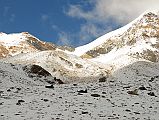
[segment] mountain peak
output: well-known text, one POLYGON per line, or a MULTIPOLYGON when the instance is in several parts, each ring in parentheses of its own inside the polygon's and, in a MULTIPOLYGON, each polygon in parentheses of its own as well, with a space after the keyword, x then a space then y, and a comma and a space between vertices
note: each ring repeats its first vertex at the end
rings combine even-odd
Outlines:
POLYGON ((67 46, 58 46, 52 43, 42 41, 37 38, 29 33, 30 32, 26 32, 16 33, 8 34, 1 32, 0 35, 0 58, 3 58, 8 56, 12 56, 22 53, 26 53, 39 51, 52 50, 57 50, 55 49, 64 51, 66 50, 67 51, 74 51, 74 48, 67 46))
POLYGON ((74 53, 75 55, 80 56, 82 55, 91 49, 92 49, 102 44, 112 37, 119 36, 121 36, 123 34, 135 24, 139 21, 141 21, 142 17, 143 19, 145 14, 145 16, 150 13, 150 9, 149 11, 146 12, 146 11, 134 20, 126 25, 120 28, 105 34, 106 35, 101 36, 92 42, 88 44, 81 46, 77 47, 74 53))
POLYGON ((155 62, 159 61, 159 17, 158 10, 148 10, 142 14, 137 18, 133 21, 125 26, 114 31, 108 33, 98 38, 94 41, 88 44, 83 46, 77 47, 74 53, 72 53, 83 58, 87 58, 100 62, 104 63, 120 65, 123 64, 129 64, 134 61, 141 60, 155 62), (125 60, 125 63, 121 62, 125 60))
POLYGON ((10 56, 16 55, 21 53, 25 53, 38 51, 45 50, 55 50, 56 46, 53 44, 41 41, 39 39, 27 32, 15 33, 10 34, 2 33, 1 31, 0 36, 0 45, 1 49, 3 48, 3 50, 3 51, 1 50, 2 53, 0 53, 1 54, 3 54, 0 57, 6 57, 12 55, 10 56), (8 51, 4 53, 4 50, 6 51, 8 51))

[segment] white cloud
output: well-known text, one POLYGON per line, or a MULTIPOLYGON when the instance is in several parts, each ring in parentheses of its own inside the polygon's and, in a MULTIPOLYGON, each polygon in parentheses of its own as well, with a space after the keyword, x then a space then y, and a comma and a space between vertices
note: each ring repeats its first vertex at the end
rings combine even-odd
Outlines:
POLYGON ((52 24, 51 27, 53 30, 59 32, 60 30, 58 26, 54 24, 52 24))
POLYGON ((67 15, 71 16, 72 17, 82 18, 88 21, 97 22, 101 22, 105 23, 106 22, 110 19, 112 19, 119 23, 124 23, 124 24, 132 20, 137 17, 137 16, 143 12, 148 9, 159 9, 158 7, 159 3, 159 0, 122 0, 93 0, 95 1, 90 3, 93 4, 94 8, 90 11, 84 11, 81 6, 77 5, 71 5, 67 13, 67 15))
MULTIPOLYGON (((4 8, 3 6, 2 17, 1 15, 2 18, 0 19, 5 19, 5 21, 10 22, 14 22, 16 15, 11 11, 11 7, 7 6, 5 6, 4 8)), ((3 24, 5 24, 4 22, 3 24)))
POLYGON ((49 15, 45 14, 42 14, 41 17, 42 22, 43 21, 47 21, 49 19, 49 15))
POLYGON ((11 14, 10 17, 9 21, 12 22, 14 22, 16 16, 14 15, 16 14, 11 14))
POLYGON ((7 15, 9 11, 10 7, 6 6, 4 8, 3 15, 4 17, 7 16, 7 15))
POLYGON ((79 5, 70 5, 69 11, 65 13, 68 15, 72 17, 82 18, 87 19, 92 19, 93 17, 93 16, 92 12, 87 12, 87 13, 83 10, 82 9, 79 5))
POLYGON ((111 30, 112 30, 112 28, 108 26, 107 25, 107 29, 105 29, 102 27, 92 23, 87 23, 83 25, 82 25, 80 29, 80 31, 77 35, 80 40, 79 44, 84 44, 90 42, 90 40, 92 40, 93 38, 97 38, 96 37, 101 35, 111 30))
POLYGON ((60 32, 58 35, 58 39, 59 37, 57 44, 60 45, 71 45, 70 35, 64 32, 60 32))
POLYGON ((111 27, 107 27, 107 30, 102 29, 99 27, 98 27, 94 24, 83 24, 85 25, 81 25, 80 31, 75 33, 70 33, 62 31, 57 31, 59 32, 58 36, 58 40, 57 44, 62 45, 69 45, 77 47, 77 46, 85 44, 89 42, 98 36, 99 36, 113 29, 111 27))

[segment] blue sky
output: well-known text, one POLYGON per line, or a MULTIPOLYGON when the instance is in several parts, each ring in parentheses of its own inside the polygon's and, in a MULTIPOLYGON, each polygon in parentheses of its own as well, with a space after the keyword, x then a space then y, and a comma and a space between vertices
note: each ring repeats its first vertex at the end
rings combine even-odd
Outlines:
MULTIPOLYGON (((136 6, 137 0, 133 0, 132 3, 125 0, 121 0, 124 2, 117 2, 114 0, 0 0, 0 31, 7 33, 14 33, 26 31, 37 37, 42 40, 52 42, 56 44, 63 45, 79 46, 90 42, 102 35, 121 26, 126 24, 132 20, 144 11, 148 7, 144 7, 141 9, 135 9, 134 11, 134 6, 136 6), (130 3, 133 4, 129 6, 130 3), (118 7, 115 6, 118 5, 118 7)), ((138 5, 146 5, 144 0, 140 0, 143 1, 138 5)), ((154 0, 146 0, 150 2, 154 0)), ((150 4, 148 2, 147 6, 150 4)))

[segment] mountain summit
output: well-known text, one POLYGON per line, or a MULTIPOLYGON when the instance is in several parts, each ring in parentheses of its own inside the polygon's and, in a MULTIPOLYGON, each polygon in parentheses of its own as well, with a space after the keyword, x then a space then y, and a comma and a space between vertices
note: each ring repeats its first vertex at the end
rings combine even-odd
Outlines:
POLYGON ((26 53, 39 51, 46 50, 53 50, 55 49, 55 45, 53 44, 41 41, 37 38, 27 32, 23 32, 21 33, 16 33, 12 34, 0 33, 0 45, 1 49, 0 56, 2 58, 9 56, 13 56, 21 53, 26 53))
POLYGON ((75 49, 68 46, 58 46, 52 43, 42 41, 36 37, 27 32, 17 33, 10 34, 2 33, 1 31, 0 36, 0 50, 1 48, 0 54, 0 58, 4 58, 8 56, 12 56, 17 55, 23 53, 27 53, 40 51, 53 50, 59 49, 63 50, 72 51, 75 49))
POLYGON ((157 11, 147 11, 140 16, 136 19, 127 25, 121 28, 104 35, 98 38, 94 41, 86 45, 82 46, 76 48, 73 54, 74 54, 83 58, 86 58, 91 60, 100 62, 108 64, 114 64, 118 66, 127 65, 140 60, 148 61, 153 62, 158 62, 159 60, 159 15, 157 11))

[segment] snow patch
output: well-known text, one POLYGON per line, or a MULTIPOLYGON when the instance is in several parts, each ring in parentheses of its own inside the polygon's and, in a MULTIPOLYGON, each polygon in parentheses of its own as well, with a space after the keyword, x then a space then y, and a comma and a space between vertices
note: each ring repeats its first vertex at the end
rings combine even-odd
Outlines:
POLYGON ((0 44, 1 44, 8 47, 11 46, 17 46, 19 44, 21 44, 19 43, 26 40, 26 37, 21 33, 8 34, 2 33, 4 34, 0 34, 0 44))

